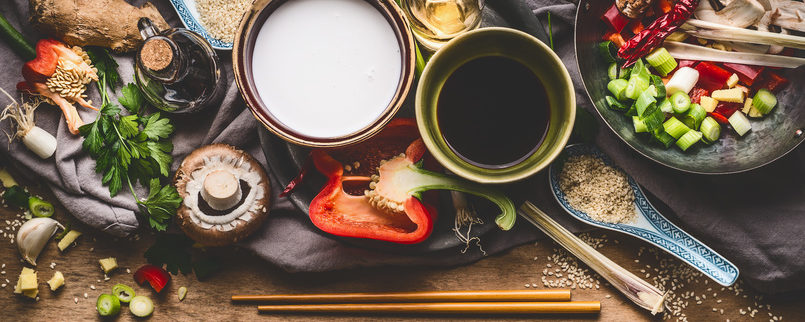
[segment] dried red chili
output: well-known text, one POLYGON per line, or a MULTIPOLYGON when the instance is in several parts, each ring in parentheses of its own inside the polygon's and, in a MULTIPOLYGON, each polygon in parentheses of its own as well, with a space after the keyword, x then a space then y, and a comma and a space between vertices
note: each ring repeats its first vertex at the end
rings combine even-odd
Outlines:
POLYGON ((694 10, 698 5, 699 0, 679 0, 669 12, 658 18, 651 24, 639 33, 627 41, 625 45, 621 47, 618 52, 618 56, 626 60, 625 66, 630 66, 638 59, 646 55, 655 49, 661 46, 665 38, 679 28, 692 14, 694 10))

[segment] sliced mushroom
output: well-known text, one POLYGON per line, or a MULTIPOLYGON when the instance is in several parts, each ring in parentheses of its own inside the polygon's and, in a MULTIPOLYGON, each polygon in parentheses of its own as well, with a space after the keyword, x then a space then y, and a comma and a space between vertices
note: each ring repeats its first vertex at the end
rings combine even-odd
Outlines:
MULTIPOLYGON (((770 32, 770 26, 772 23, 773 15, 773 11, 767 11, 763 16, 757 23, 757 30, 762 31, 770 32)), ((769 45, 767 51, 767 53, 773 54, 777 54, 783 51, 785 47, 778 45, 769 45)))
POLYGON ((633 19, 638 18, 643 15, 646 11, 652 4, 653 0, 616 0, 616 5, 620 12, 628 17, 633 19))
POLYGON ((203 245, 210 246, 221 246, 237 242, 248 236, 261 226, 267 216, 270 203, 269 180, 261 165, 247 153, 225 144, 215 144, 202 147, 194 151, 184 159, 174 178, 174 183, 179 193, 185 200, 177 212, 177 220, 181 228, 190 238, 203 245))
POLYGON ((698 19, 718 23, 735 27, 744 28, 753 25, 759 21, 766 11, 763 5, 757 0, 732 0, 721 10, 715 10, 711 5, 709 1, 700 1, 698 7, 693 13, 698 19))

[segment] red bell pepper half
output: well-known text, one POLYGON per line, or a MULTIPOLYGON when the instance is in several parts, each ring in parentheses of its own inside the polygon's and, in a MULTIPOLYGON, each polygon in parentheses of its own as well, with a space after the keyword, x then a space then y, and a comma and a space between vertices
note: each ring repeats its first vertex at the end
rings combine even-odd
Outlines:
POLYGON ((323 231, 339 236, 374 239, 404 244, 418 243, 425 240, 432 231, 436 213, 434 208, 423 201, 422 194, 429 190, 443 189, 460 191, 484 197, 497 204, 504 212, 495 219, 498 226, 507 231, 514 225, 515 211, 514 204, 500 193, 475 183, 423 169, 423 158, 427 151, 418 134, 414 120, 403 119, 393 121, 373 139, 341 151, 313 150, 312 159, 316 169, 327 177, 327 183, 311 203, 309 213, 312 223, 323 231), (375 164, 379 165, 377 174, 370 175, 344 175, 344 165, 327 153, 357 156, 356 152, 363 154, 359 162, 361 168, 375 169, 375 164), (368 186, 368 190, 363 190, 363 194, 353 193, 357 185, 368 186), (398 148, 401 142, 409 142, 402 155, 398 148), (394 155, 389 159, 383 159, 389 155, 394 155))
POLYGON ((742 103, 719 102, 716 107, 713 113, 721 115, 727 118, 731 117, 736 111, 742 108, 742 103))
POLYGON ((781 76, 769 69, 765 69, 761 75, 752 86, 753 92, 757 92, 757 90, 764 88, 774 93, 778 92, 787 86, 790 82, 786 78, 781 76))
POLYGON ((710 62, 701 62, 694 67, 699 73, 699 78, 697 86, 705 89, 711 92, 715 90, 721 89, 725 86, 727 81, 732 74, 726 70, 710 62))
POLYGON ((85 107, 98 110, 80 96, 64 97, 50 90, 46 84, 47 80, 55 74, 60 61, 86 73, 92 80, 97 80, 97 71, 84 61, 84 59, 71 49, 59 41, 51 39, 41 39, 36 46, 37 57, 23 65, 22 72, 25 81, 17 84, 17 89, 46 97, 61 108, 70 132, 78 135, 78 129, 83 123, 76 109, 68 100, 71 100, 85 107))

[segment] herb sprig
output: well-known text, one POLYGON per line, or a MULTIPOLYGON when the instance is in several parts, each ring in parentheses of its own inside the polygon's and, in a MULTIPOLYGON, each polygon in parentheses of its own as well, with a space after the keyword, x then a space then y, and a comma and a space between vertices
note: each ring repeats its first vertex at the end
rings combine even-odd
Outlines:
POLYGON ((162 186, 160 178, 169 177, 170 167, 173 160, 170 153, 174 147, 168 137, 175 130, 169 119, 161 117, 160 113, 144 114, 145 99, 137 86, 131 83, 121 88, 121 97, 116 101, 128 111, 128 115, 122 114, 119 106, 111 101, 107 88, 113 91, 120 78, 117 69, 118 65, 105 49, 92 48, 87 51, 99 74, 98 89, 102 99, 102 106, 95 121, 80 127, 80 133, 84 138, 83 147, 96 161, 95 171, 103 174, 102 183, 109 186, 110 196, 116 196, 126 184, 137 202, 141 213, 147 217, 150 226, 157 231, 164 231, 167 227, 168 221, 176 212, 182 200, 173 186, 169 184, 162 186), (135 192, 133 186, 136 181, 150 189, 147 199, 139 199, 135 192))

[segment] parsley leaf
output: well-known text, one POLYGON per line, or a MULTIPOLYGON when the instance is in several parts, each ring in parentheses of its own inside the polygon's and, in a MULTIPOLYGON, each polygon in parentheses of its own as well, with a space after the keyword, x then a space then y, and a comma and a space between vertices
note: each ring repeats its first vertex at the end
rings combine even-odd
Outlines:
POLYGON ((173 185, 169 184, 162 187, 158 178, 151 179, 148 199, 140 204, 147 209, 150 215, 149 222, 152 228, 159 231, 163 231, 167 228, 168 221, 176 212, 182 201, 182 199, 173 185))
POLYGON ((144 97, 140 91, 136 84, 130 83, 122 88, 121 92, 123 96, 118 98, 118 102, 124 107, 132 114, 139 114, 141 106, 144 105, 145 101, 144 97))
POLYGON ((99 78, 105 78, 108 85, 113 88, 119 81, 120 77, 117 71, 118 65, 114 58, 109 53, 106 49, 99 47, 87 47, 86 51, 97 71, 99 78))
POLYGON ((173 132, 174 128, 170 123, 167 118, 160 118, 160 113, 154 113, 148 118, 144 127, 143 132, 149 139, 156 140, 167 138, 168 135, 173 132))

